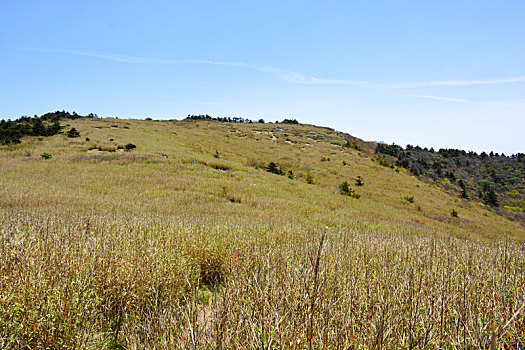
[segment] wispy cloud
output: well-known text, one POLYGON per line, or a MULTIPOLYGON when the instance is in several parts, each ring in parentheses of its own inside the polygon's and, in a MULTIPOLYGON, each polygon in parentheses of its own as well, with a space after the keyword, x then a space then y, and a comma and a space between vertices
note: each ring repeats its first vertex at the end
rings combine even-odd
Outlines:
MULTIPOLYGON (((342 85, 366 88, 401 89, 410 89, 445 86, 453 86, 460 87, 482 85, 492 85, 525 82, 525 75, 507 78, 495 79, 463 80, 438 80, 403 82, 378 82, 342 79, 332 79, 320 78, 303 74, 289 70, 271 67, 255 65, 242 62, 216 61, 210 60, 162 60, 132 56, 60 49, 38 48, 17 48, 23 50, 37 52, 45 52, 97 58, 117 62, 132 64, 152 64, 173 65, 200 64, 238 67, 274 75, 284 81, 301 84, 324 85, 342 85)), ((461 99, 450 98, 435 96, 418 96, 424 98, 463 103, 468 102, 461 99)))
POLYGON ((495 79, 473 80, 453 80, 431 81, 412 82, 399 84, 397 85, 398 87, 411 88, 438 87, 439 86, 454 86, 461 87, 465 86, 486 85, 490 85, 505 84, 512 83, 525 82, 525 76, 519 76, 517 77, 506 78, 500 79, 495 79))
POLYGON ((497 101, 473 101, 461 98, 447 97, 442 96, 426 95, 410 95, 408 96, 423 99, 439 101, 464 104, 468 103, 488 105, 496 106, 509 107, 519 107, 519 105, 511 104, 505 102, 497 101))
POLYGON ((457 98, 444 97, 440 96, 426 95, 412 95, 412 96, 417 98, 434 100, 447 102, 462 103, 468 103, 469 101, 465 99, 457 98))
POLYGON ((503 106, 508 107, 513 105, 504 102, 496 101, 485 101, 482 103, 489 105, 503 106))

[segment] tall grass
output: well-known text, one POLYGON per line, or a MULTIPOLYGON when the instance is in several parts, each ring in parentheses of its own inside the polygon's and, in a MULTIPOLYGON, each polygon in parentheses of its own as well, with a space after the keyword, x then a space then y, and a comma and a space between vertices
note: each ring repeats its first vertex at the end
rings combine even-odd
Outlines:
POLYGON ((0 236, 1 262, 0 315, 2 323, 0 342, 1 348, 97 348, 119 345, 134 348, 331 348, 365 347, 369 348, 488 347, 494 344, 508 348, 519 348, 525 346, 524 309, 507 325, 525 301, 525 245, 509 242, 480 243, 450 238, 439 238, 307 229, 281 231, 223 222, 216 227, 181 221, 168 217, 147 218, 59 216, 50 215, 36 216, 19 213, 1 216, 0 236), (216 235, 222 229, 229 234, 216 235))

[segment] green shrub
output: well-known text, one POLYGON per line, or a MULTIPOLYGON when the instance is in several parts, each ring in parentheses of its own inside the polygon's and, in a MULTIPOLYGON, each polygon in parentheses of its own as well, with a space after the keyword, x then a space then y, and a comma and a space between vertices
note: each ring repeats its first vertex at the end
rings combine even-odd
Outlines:
POLYGON ((295 179, 295 176, 292 170, 289 170, 287 175, 289 179, 293 179, 291 180, 295 179))
POLYGON ((389 167, 393 169, 394 169, 394 165, 389 163, 385 160, 384 160, 379 157, 376 158, 371 160, 375 161, 374 160, 380 165, 385 167, 389 167))
POLYGON ((340 191, 343 194, 348 194, 350 190, 349 182, 345 181, 339 185, 340 191))
POLYGON ((360 195, 358 194, 352 189, 347 181, 345 181, 339 185, 340 193, 344 195, 347 195, 353 198, 359 199, 360 197, 360 195))
POLYGON ((410 203, 414 203, 415 201, 414 196, 406 196, 402 198, 404 199, 410 203))
POLYGON ((41 154, 41 157, 44 159, 50 159, 52 158, 52 154, 45 152, 41 154))
POLYGON ((284 175, 284 173, 280 167, 278 168, 276 163, 272 162, 270 162, 266 168, 267 171, 274 174, 280 175, 284 175))
POLYGON ((355 181, 355 185, 358 186, 362 186, 364 185, 364 181, 362 177, 361 176, 357 176, 356 180, 355 181))
POLYGON ((518 206, 509 206, 505 205, 504 208, 504 210, 510 213, 519 212, 523 212, 523 208, 522 208, 518 206))
POLYGON ((359 145, 354 142, 350 143, 348 140, 345 145, 344 143, 344 147, 348 148, 352 148, 358 151, 362 151, 362 149, 359 145))
POLYGON ((306 182, 309 184, 315 184, 315 182, 312 175, 311 174, 307 174, 305 178, 306 182))
POLYGON ((454 209, 452 209, 450 213, 451 216, 454 217, 458 217, 458 212, 454 209))

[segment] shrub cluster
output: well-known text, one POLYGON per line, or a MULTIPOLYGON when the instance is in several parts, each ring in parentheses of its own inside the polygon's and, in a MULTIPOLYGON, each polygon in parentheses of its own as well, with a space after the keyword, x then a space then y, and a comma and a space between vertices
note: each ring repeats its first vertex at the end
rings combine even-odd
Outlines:
POLYGON ((280 123, 287 124, 299 124, 299 122, 295 119, 285 119, 280 123))
POLYGON ((0 121, 0 143, 4 145, 17 144, 21 142, 21 138, 25 136, 44 136, 42 137, 52 136, 59 133, 62 128, 58 120, 51 124, 46 121, 44 124, 45 119, 37 117, 31 118, 25 116, 14 121, 6 121, 4 120, 0 121))
MULTIPOLYGON (((36 115, 33 117, 23 116, 15 120, 0 120, 0 144, 4 145, 17 144, 21 142, 21 138, 25 136, 37 136, 46 137, 55 135, 61 132, 62 127, 59 120, 66 119, 91 118, 98 117, 96 114, 91 113, 86 116, 79 115, 75 112, 70 113, 65 111, 57 111, 44 114, 39 117, 36 115)), ((69 137, 78 137, 76 136, 68 136, 69 137)))
POLYGON ((372 161, 374 161, 378 163, 378 164, 382 166, 387 167, 394 169, 394 165, 389 163, 389 162, 379 157, 375 157, 377 158, 373 158, 372 161))
MULTIPOLYGON (((188 115, 186 119, 187 120, 212 120, 221 122, 240 123, 252 123, 255 121, 242 117, 214 117, 207 114, 205 115, 188 115)), ((260 123, 264 123, 264 119, 259 119, 258 122, 260 123)))
POLYGON ((346 142, 343 147, 350 148, 354 149, 358 151, 362 151, 362 148, 355 142, 346 141, 346 142))
POLYGON ((345 181, 339 185, 340 193, 344 195, 347 195, 353 198, 359 199, 360 197, 360 195, 355 192, 350 186, 348 182, 349 181, 345 181))

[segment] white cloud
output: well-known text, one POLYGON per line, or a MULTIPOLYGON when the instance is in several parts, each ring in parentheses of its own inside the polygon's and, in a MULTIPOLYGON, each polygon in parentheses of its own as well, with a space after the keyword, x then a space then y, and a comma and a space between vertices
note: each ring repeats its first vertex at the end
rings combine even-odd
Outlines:
POLYGON ((489 105, 504 106, 508 107, 509 106, 513 106, 507 103, 496 101, 485 101, 482 103, 489 105))
POLYGON ((449 102, 462 103, 468 103, 469 101, 464 99, 458 98, 443 97, 439 96, 427 95, 413 95, 413 97, 417 97, 418 98, 434 100, 441 101, 449 102))
MULTIPOLYGON (((59 53, 79 56, 99 58, 111 61, 133 64, 159 64, 170 65, 201 64, 239 67, 261 72, 272 74, 287 82, 302 84, 325 85, 343 85, 367 88, 400 89, 411 89, 444 86, 454 86, 458 87, 482 85, 492 85, 525 82, 525 76, 520 76, 507 78, 495 79, 463 80, 445 80, 425 81, 403 82, 377 82, 342 79, 328 79, 311 76, 288 70, 271 67, 254 65, 242 62, 215 61, 209 60, 162 60, 131 56, 59 49, 33 48, 17 48, 26 51, 59 53)), ((460 99, 443 98, 436 96, 428 96, 425 98, 430 98, 453 102, 467 102, 460 99)))

